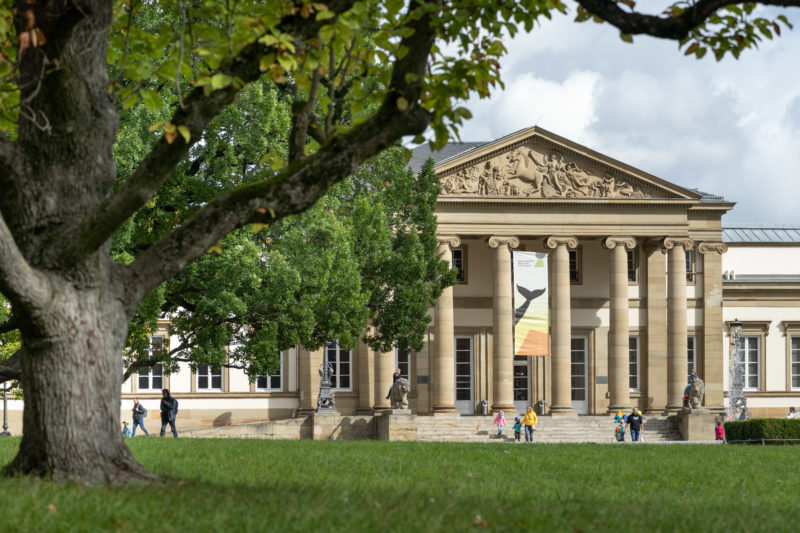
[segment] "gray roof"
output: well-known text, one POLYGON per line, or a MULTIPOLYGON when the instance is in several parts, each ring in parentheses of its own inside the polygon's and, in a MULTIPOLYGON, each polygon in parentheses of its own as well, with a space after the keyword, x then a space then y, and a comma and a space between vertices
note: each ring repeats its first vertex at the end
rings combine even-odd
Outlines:
POLYGON ((723 242, 728 243, 796 243, 800 244, 800 226, 796 225, 752 224, 725 224, 723 228, 723 242))
POLYGON ((688 189, 702 196, 701 197, 700 201, 704 203, 707 202, 724 202, 725 200, 723 196, 705 192, 700 190, 696 188, 690 188, 688 189))
POLYGON ((440 151, 432 152, 428 143, 426 142, 412 149, 412 157, 409 164, 413 172, 418 172, 429 157, 433 159, 436 164, 476 149, 488 143, 486 142, 452 142, 445 145, 440 151))

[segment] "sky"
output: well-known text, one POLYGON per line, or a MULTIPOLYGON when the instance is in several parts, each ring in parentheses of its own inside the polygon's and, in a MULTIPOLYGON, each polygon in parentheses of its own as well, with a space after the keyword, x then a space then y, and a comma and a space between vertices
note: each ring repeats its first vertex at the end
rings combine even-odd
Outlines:
POLYGON ((717 63, 711 53, 701 60, 684 56, 675 42, 635 35, 633 45, 621 41, 618 30, 607 24, 574 23, 574 6, 569 14, 542 23, 531 32, 506 41, 509 53, 501 62, 504 87, 487 100, 471 99, 466 105, 474 115, 461 129, 461 141, 490 141, 534 124, 599 152, 684 187, 724 196, 737 204, 723 219, 723 223, 800 224, 800 67, 800 9, 784 11, 796 30, 785 30, 779 39, 763 42, 759 49, 746 50, 737 61, 731 56, 717 63))

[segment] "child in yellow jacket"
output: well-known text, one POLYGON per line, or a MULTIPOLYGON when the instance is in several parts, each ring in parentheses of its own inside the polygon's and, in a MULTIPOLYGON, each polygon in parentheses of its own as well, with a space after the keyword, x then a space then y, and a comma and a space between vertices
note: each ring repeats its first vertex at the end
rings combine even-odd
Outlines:
POLYGON ((537 416, 530 405, 526 410, 523 420, 523 424, 525 428, 525 434, 526 442, 533 442, 533 432, 535 431, 535 427, 538 422, 537 416))

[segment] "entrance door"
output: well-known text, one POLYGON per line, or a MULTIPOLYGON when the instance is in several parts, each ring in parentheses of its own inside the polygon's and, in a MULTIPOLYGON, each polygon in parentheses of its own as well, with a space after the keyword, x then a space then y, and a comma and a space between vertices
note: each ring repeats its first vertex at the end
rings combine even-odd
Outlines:
POLYGON ((587 387, 587 339, 584 337, 571 338, 571 396, 573 409, 579 414, 588 414, 587 387))
POLYGON ((473 399, 473 360, 472 337, 455 337, 455 407, 458 412, 462 414, 469 415, 474 414, 475 405, 473 399))
POLYGON ((527 407, 530 406, 529 379, 529 365, 530 357, 515 356, 513 370, 513 388, 514 406, 517 413, 525 413, 527 407))

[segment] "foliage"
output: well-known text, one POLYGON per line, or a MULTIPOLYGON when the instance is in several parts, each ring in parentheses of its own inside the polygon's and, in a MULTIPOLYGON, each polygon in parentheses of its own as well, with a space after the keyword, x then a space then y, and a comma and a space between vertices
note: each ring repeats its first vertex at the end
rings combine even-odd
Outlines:
MULTIPOLYGON (((5 333, 0 333, 0 361, 4 361, 13 355, 20 348, 20 337, 19 330, 15 329, 5 333)), ((11 307, 9 302, 0 294, 0 324, 4 323, 11 318, 11 307)))
MULTIPOLYGON (((357 442, 178 439, 136 438, 127 441, 136 458, 152 471, 181 481, 155 491, 153 486, 133 485, 112 490, 75 484, 59 485, 18 477, 3 480, 0 503, 12 531, 151 531, 155 529, 178 531, 378 531, 628 531, 636 527, 636 515, 652 531, 686 531, 687 519, 700 531, 792 531, 800 528, 800 516, 786 499, 800 490, 800 479, 795 473, 796 451, 793 447, 749 447, 693 445, 542 445, 357 442)), ((20 440, 13 438, 0 442, 0 461, 9 460, 20 440)))
POLYGON ((800 419, 768 418, 758 418, 745 421, 729 421, 724 424, 725 430, 726 441, 730 442, 743 441, 760 441, 763 439, 766 443, 773 444, 781 440, 790 439, 796 441, 788 443, 800 444, 800 419))

